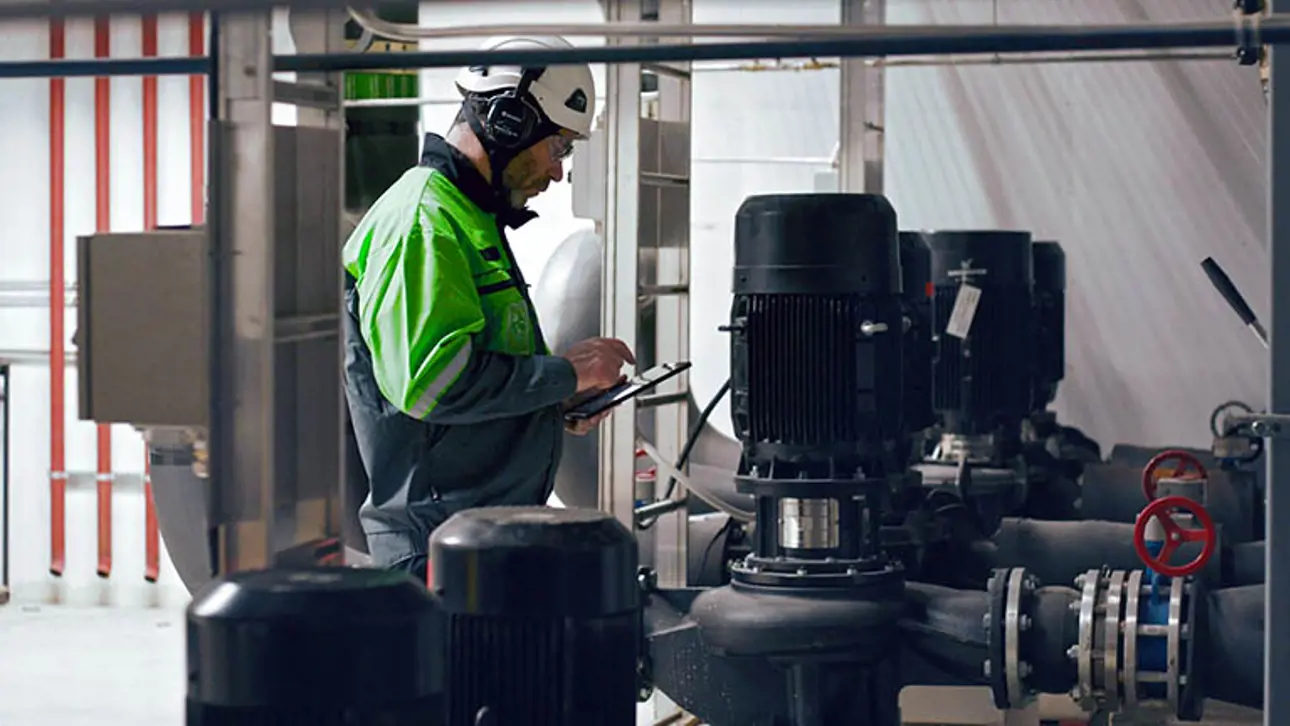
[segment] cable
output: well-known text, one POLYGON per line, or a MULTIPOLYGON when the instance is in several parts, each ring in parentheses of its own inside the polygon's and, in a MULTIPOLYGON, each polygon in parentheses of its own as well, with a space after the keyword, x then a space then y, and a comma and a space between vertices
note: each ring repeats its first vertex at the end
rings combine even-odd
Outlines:
MULTIPOLYGON (((673 467, 673 471, 680 471, 685 467, 698 440, 708 420, 718 404, 730 390, 731 382, 728 378, 718 390, 700 413, 673 467)), ((660 501, 670 499, 676 487, 677 482, 674 476, 669 475, 663 496, 659 498, 660 501)), ((647 530, 658 520, 654 518, 640 523, 638 529, 647 530)))
POLYGON ((723 525, 714 535, 707 544, 702 555, 698 572, 696 574, 701 575, 706 569, 707 562, 715 544, 720 540, 723 535, 732 531, 736 521, 733 517, 729 517, 723 525))

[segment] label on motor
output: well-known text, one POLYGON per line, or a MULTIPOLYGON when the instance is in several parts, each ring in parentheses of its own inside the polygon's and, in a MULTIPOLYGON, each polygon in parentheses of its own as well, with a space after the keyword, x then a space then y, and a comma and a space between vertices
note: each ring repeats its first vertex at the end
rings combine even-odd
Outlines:
POLYGON ((961 339, 966 338, 969 332, 977 310, 982 292, 980 288, 967 284, 961 284, 956 297, 955 303, 945 330, 945 334, 961 339))

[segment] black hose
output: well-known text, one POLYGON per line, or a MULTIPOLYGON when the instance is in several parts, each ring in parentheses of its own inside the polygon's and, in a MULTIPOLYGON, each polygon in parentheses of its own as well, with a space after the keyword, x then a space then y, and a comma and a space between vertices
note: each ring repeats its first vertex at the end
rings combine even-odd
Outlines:
MULTIPOLYGON (((728 378, 701 411, 673 467, 673 471, 679 471, 688 463, 690 455, 695 447, 708 420, 721 400, 730 390, 731 382, 728 378)), ((663 496, 658 500, 663 501, 671 498, 677 483, 675 476, 669 475, 663 496)), ((638 529, 643 530, 650 529, 658 518, 652 518, 638 523, 638 529)))

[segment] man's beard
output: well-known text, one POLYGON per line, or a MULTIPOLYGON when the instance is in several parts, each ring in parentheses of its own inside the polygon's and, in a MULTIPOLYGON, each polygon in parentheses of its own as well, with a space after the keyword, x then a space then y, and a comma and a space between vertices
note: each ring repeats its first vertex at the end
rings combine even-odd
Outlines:
POLYGON ((508 188, 506 190, 507 201, 512 208, 516 209, 525 209, 528 200, 528 196, 524 192, 508 188))

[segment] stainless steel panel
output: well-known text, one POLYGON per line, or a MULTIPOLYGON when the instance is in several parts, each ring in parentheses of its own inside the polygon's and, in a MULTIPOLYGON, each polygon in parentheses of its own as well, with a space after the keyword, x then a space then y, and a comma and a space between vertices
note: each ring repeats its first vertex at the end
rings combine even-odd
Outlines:
POLYGON ((78 352, 79 418, 103 423, 116 422, 147 426, 205 426, 208 417, 206 295, 206 232, 199 229, 165 229, 147 233, 122 233, 85 236, 77 239, 77 264, 81 300, 74 339, 78 352))
POLYGON ((274 128, 276 232, 275 272, 275 440, 279 454, 275 462, 275 506, 284 522, 292 522, 290 537, 295 544, 335 533, 332 518, 339 489, 342 461, 337 436, 341 399, 341 367, 339 321, 341 197, 339 184, 317 183, 321 180, 341 178, 338 131, 303 127, 278 127, 274 128))

